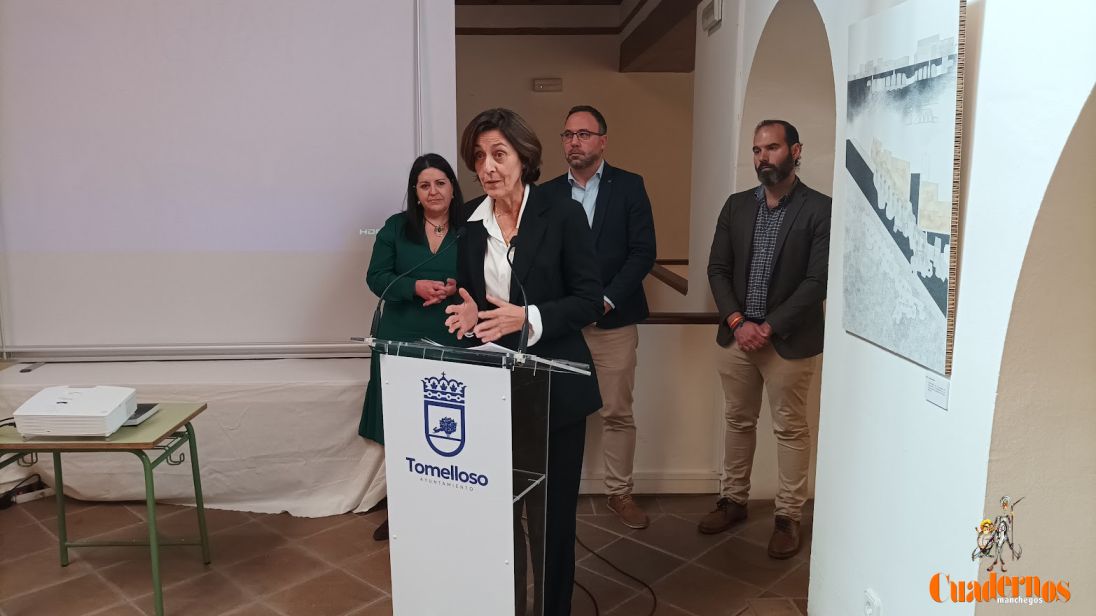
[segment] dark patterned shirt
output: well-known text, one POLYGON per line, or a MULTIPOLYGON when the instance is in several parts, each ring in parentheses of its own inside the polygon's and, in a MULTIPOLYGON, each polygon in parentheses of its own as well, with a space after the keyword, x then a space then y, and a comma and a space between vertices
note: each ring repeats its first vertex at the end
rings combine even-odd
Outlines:
POLYGON ((759 206, 754 228, 751 257, 747 282, 746 304, 744 316, 752 320, 764 320, 767 313, 768 290, 773 268, 773 260, 778 234, 787 209, 787 205, 798 184, 798 180, 788 194, 781 198, 777 206, 773 208, 768 208, 763 186, 759 186, 754 192, 759 206))

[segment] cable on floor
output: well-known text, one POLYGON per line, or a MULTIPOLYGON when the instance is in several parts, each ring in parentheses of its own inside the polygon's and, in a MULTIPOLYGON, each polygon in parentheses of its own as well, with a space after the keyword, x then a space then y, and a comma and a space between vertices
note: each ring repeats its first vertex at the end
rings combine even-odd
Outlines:
MULTIPOLYGON (((583 542, 576 534, 576 542, 582 547, 616 571, 642 585, 650 594, 652 598, 652 605, 647 616, 654 616, 658 605, 657 595, 652 587, 644 581, 620 568, 598 552, 592 549, 583 542)), ((595 615, 598 614, 598 605, 592 594, 588 590, 583 588, 594 602, 595 610, 595 615)), ((576 585, 579 585, 576 579, 576 585)))
MULTIPOLYGON (((643 586, 650 594, 652 598, 652 606, 646 616, 654 616, 658 605, 657 595, 652 587, 644 581, 633 575, 623 570, 608 559, 589 547, 580 539, 576 533, 575 539, 577 544, 618 572, 643 586)), ((594 608, 594 616, 600 616, 600 607, 593 593, 576 579, 574 579, 574 585, 581 589, 590 599, 594 608)), ((528 518, 523 513, 521 521, 525 522, 525 536, 529 539, 528 526, 528 518)))
POLYGON ((598 603, 592 592, 583 585, 576 579, 574 581, 574 585, 583 590, 590 599, 593 605, 594 609, 594 616, 600 616, 599 604, 598 603))

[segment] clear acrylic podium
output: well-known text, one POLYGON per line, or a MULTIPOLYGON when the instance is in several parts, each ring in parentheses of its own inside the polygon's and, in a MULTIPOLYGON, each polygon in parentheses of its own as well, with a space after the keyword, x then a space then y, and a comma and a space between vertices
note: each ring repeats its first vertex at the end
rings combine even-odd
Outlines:
POLYGON ((549 402, 552 374, 559 371, 588 373, 589 366, 503 350, 482 350, 373 339, 367 341, 380 359, 394 616, 542 616, 545 501, 549 402))

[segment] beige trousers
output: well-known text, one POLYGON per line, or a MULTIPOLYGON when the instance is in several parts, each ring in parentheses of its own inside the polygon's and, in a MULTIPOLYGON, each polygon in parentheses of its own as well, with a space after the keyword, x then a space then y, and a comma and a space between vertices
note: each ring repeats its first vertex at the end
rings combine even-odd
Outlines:
POLYGON ((727 347, 717 348, 717 366, 724 392, 726 425, 723 478, 721 484, 721 496, 743 504, 748 502, 752 467, 756 446, 756 427, 762 399, 762 387, 767 391, 777 445, 779 488, 775 503, 775 514, 798 520, 807 497, 807 482, 810 460, 810 433, 806 410, 809 387, 821 356, 791 360, 780 357, 771 344, 758 351, 745 353, 735 342, 727 347))
POLYGON ((635 324, 613 329, 600 329, 593 325, 583 328, 583 334, 591 353, 595 367, 603 403, 600 414, 603 419, 603 431, 602 444, 604 455, 606 493, 613 495, 631 494, 634 484, 632 476, 636 438, 636 431, 633 415, 633 393, 637 361, 638 329, 635 324))

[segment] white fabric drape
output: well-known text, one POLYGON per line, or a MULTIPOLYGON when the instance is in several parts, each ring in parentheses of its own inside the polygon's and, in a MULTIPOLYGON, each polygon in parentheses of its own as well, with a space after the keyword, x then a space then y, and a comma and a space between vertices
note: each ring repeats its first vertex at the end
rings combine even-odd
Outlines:
MULTIPOLYGON (((117 385, 137 388, 139 402, 174 401, 207 403, 209 408, 194 420, 205 503, 213 508, 314 517, 368 509, 385 496, 383 447, 360 437, 357 432, 369 371, 368 359, 299 359, 48 364, 28 373, 19 373, 19 365, 0 372, 0 417, 7 416, 34 393, 50 385, 117 385)), ((144 500, 143 477, 139 461, 130 453, 95 454, 68 454, 63 457, 66 494, 88 500, 144 500)), ((155 470, 157 500, 182 504, 194 503, 189 461, 179 467, 162 464, 155 470)), ((0 481, 38 471, 51 486, 54 473, 48 453, 31 470, 6 468, 0 481)))

